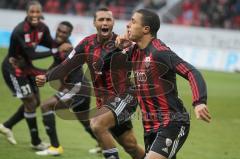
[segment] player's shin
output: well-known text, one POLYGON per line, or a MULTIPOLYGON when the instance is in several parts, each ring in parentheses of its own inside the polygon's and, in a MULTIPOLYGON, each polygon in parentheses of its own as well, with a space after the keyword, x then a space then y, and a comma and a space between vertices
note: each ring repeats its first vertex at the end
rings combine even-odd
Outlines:
POLYGON ((12 129, 13 126, 23 119, 24 119, 24 107, 22 104, 15 113, 15 114, 12 115, 7 121, 3 123, 4 126, 10 129, 12 129))
POLYGON ((55 116, 53 111, 49 111, 42 114, 43 118, 43 121, 45 128, 46 131, 48 136, 49 136, 50 141, 52 146, 57 148, 58 147, 60 146, 59 143, 57 135, 56 128, 55 116))
POLYGON ((39 137, 37 123, 36 119, 36 115, 35 112, 30 113, 28 112, 24 112, 24 116, 27 122, 27 126, 28 125, 31 137, 31 141, 32 145, 37 145, 41 143, 41 141, 39 137))

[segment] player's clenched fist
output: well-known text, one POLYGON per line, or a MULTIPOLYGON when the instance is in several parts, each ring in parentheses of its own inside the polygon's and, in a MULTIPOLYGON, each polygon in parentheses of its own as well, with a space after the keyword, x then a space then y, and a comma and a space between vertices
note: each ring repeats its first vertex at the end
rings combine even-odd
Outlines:
POLYGON ((44 85, 46 82, 46 76, 44 75, 37 75, 35 79, 37 86, 40 87, 44 86, 44 85))

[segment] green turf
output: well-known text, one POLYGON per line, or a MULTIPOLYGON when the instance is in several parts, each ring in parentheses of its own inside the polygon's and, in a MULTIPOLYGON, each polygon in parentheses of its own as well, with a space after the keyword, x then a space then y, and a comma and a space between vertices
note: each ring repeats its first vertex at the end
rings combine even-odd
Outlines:
MULTIPOLYGON (((236 159, 240 158, 240 95, 240 74, 216 72, 202 71, 208 86, 208 103, 211 114, 213 118, 211 123, 207 124, 201 121, 196 121, 191 105, 191 92, 187 82, 180 77, 178 83, 179 93, 191 114, 191 128, 189 137, 181 150, 178 154, 178 159, 236 159)), ((83 129, 81 125, 76 121, 68 121, 57 118, 57 126, 59 138, 62 145, 64 147, 65 153, 58 158, 65 159, 93 159, 102 158, 99 156, 89 155, 87 151, 95 145, 95 143, 83 129)), ((18 143, 15 147, 8 143, 2 135, 0 135, 0 158, 2 159, 9 158, 7 159, 45 158, 36 156, 33 151, 29 148, 29 134, 24 120, 13 128, 18 143)), ((0 122, 4 121, 16 110, 20 103, 20 101, 12 97, 10 92, 6 86, 1 75, 0 82, 0 122)), ((143 143, 141 120, 136 117, 134 120, 134 128, 138 139, 141 144, 143 143)), ((38 119, 40 135, 44 141, 48 141, 42 122, 41 116, 38 109, 38 119)), ((54 93, 54 90, 47 86, 48 87, 41 88, 42 101, 54 93)), ((38 66, 44 67, 51 62, 51 59, 45 59, 37 62, 38 66)), ((131 159, 120 147, 120 154, 122 159, 131 159)), ((0 49, 0 61, 2 61, 6 54, 6 49, 0 49)), ((56 158, 54 157, 46 157, 49 158, 56 158)))

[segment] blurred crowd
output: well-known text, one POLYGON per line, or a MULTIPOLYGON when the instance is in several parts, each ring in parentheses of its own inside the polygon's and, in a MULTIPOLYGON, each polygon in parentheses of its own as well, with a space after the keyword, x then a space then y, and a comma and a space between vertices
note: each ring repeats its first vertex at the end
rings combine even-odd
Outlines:
MULTIPOLYGON (((166 4, 166 0, 39 0, 43 7, 44 12, 50 13, 63 14, 71 14, 75 15, 92 16, 96 9, 97 8, 101 6, 105 6, 109 7, 109 9, 113 11, 115 18, 120 19, 126 19, 130 18, 131 14, 132 13, 134 9, 142 8, 146 8, 156 10, 160 8, 166 4)), ((26 6, 26 3, 30 0, 1 0, 0 4, 0 8, 13 9, 23 10, 26 6)))
MULTIPOLYGON (((175 24, 187 25, 209 27, 219 28, 236 29, 240 29, 240 0, 183 0, 181 4, 181 13, 176 19, 172 20, 172 23, 175 24)), ((43 7, 44 12, 50 13, 61 14, 68 14, 88 16, 92 16, 96 9, 101 6, 107 6, 114 14, 115 18, 120 19, 129 19, 133 11, 137 9, 144 8, 154 10, 158 10, 165 6, 168 0, 39 0, 43 7)), ((26 3, 30 0, 0 0, 0 8, 13 9, 23 10, 26 6, 26 3)))
POLYGON ((182 9, 182 13, 172 22, 175 24, 191 25, 196 26, 200 26, 217 28, 236 29, 240 29, 240 0, 184 0, 181 7, 182 9))

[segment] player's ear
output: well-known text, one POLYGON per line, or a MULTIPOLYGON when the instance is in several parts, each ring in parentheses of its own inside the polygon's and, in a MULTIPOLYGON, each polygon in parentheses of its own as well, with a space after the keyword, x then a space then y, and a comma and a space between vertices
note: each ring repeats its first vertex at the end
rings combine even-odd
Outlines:
POLYGON ((150 26, 144 26, 143 32, 146 34, 150 32, 150 26))

